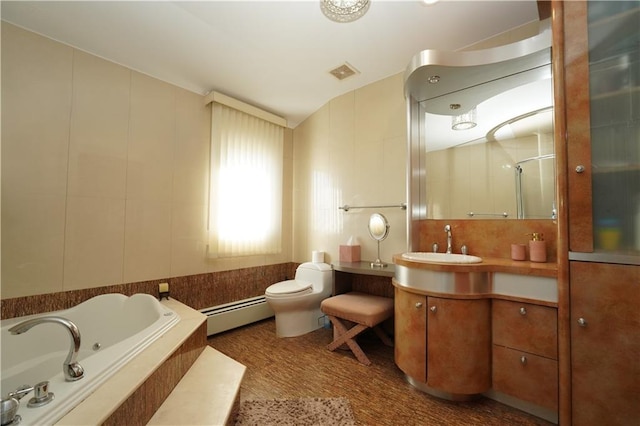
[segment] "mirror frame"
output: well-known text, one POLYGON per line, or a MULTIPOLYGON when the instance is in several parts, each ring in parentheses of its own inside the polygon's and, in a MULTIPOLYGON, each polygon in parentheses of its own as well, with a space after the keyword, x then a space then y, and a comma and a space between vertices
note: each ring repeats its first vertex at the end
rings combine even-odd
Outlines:
POLYGON ((368 224, 368 230, 370 235, 374 240, 379 241, 383 241, 387 237, 389 233, 390 225, 388 221, 385 216, 379 213, 375 213, 370 216, 368 224))

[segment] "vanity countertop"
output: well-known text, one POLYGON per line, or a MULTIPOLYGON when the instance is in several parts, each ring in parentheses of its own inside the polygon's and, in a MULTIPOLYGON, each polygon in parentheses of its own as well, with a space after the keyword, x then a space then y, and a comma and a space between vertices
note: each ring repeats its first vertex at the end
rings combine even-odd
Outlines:
POLYGON ((470 264, 432 263, 421 262, 404 259, 400 253, 393 256, 393 262, 397 265, 411 268, 424 269, 435 271, 450 272, 499 272, 523 275, 557 278, 558 270, 557 263, 548 262, 544 263, 525 261, 515 261, 510 259, 500 258, 482 257, 482 262, 470 264))
POLYGON ((393 277, 395 273, 395 266, 392 262, 383 267, 371 267, 371 261, 361 261, 359 262, 339 262, 332 264, 335 271, 357 274, 367 275, 382 276, 393 277))

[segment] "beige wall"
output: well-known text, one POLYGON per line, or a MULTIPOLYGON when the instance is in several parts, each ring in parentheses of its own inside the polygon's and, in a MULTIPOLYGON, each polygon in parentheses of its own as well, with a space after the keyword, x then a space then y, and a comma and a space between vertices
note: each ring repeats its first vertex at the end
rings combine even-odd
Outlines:
POLYGON ((347 212, 337 209, 344 204, 355 206, 398 204, 406 201, 406 112, 402 74, 397 74, 331 100, 297 127, 294 131, 294 261, 301 262, 310 260, 312 250, 325 250, 327 263, 339 261, 339 245, 346 243, 350 236, 357 237, 362 247, 362 260, 375 260, 377 247, 367 231, 368 217, 375 212, 383 213, 391 224, 389 237, 381 243, 381 260, 391 262, 391 255, 406 251, 406 212, 399 208, 379 209, 354 209, 347 212))
POLYGON ((283 254, 211 260, 205 258, 210 111, 201 96, 10 25, 2 23, 2 299, 195 274, 291 261, 292 130, 285 131, 285 169, 283 254))
POLYGON ((338 247, 354 235, 362 245, 362 259, 376 259, 376 245, 365 228, 371 212, 382 212, 391 222, 390 236, 381 245, 382 260, 390 262, 392 255, 406 250, 406 212, 398 208, 340 211, 337 206, 395 204, 406 202, 406 111, 401 73, 331 100, 294 130, 286 131, 283 214, 283 253, 275 256, 254 256, 212 261, 205 259, 209 113, 200 96, 7 24, 2 26, 2 298, 7 298, 234 269, 310 259, 312 250, 327 251, 326 262, 338 261, 338 247))

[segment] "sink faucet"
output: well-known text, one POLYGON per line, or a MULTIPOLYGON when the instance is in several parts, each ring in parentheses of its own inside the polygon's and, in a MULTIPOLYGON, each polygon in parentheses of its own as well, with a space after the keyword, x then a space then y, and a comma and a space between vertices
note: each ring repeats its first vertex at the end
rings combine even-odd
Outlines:
POLYGON ((452 238, 451 227, 448 223, 446 226, 445 224, 444 230, 447 234, 447 246, 446 253, 452 253, 452 238))
POLYGON ((76 361, 79 352, 81 341, 80 333, 78 327, 71 321, 65 318, 54 316, 45 316, 27 320, 16 325, 8 330, 11 334, 16 335, 24 333, 31 329, 33 326, 44 323, 54 323, 62 326, 70 332, 71 342, 69 352, 63 364, 63 371, 66 381, 75 381, 83 378, 84 370, 82 366, 76 361))

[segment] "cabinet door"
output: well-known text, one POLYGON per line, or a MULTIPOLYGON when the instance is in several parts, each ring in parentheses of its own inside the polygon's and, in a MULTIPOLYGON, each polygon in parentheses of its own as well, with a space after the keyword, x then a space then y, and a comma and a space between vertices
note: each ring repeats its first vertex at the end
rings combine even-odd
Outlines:
POLYGON ((573 425, 637 425, 640 417, 640 266, 604 264, 583 262, 571 262, 570 266, 572 406, 573 425))
POLYGON ((491 383, 490 366, 491 362, 490 299, 472 300, 460 300, 428 297, 427 332, 427 386, 454 394, 467 395, 485 392, 490 388, 491 383))
POLYGON ((631 254, 640 254, 640 119, 640 108, 636 107, 640 99, 640 36, 638 30, 640 23, 640 3, 636 1, 566 1, 564 5, 565 46, 564 50, 565 100, 567 133, 569 241, 570 251, 577 252, 600 252, 631 254))
POLYGON ((395 344, 394 348, 395 354, 395 361, 397 365, 404 373, 421 382, 426 383, 426 339, 427 335, 426 326, 426 311, 427 297, 422 295, 415 294, 395 288, 395 344))

